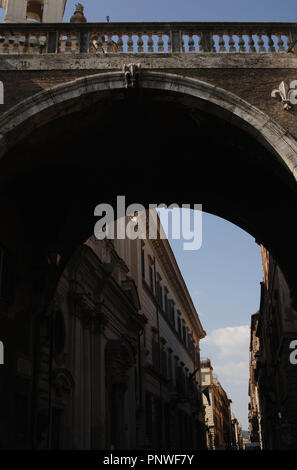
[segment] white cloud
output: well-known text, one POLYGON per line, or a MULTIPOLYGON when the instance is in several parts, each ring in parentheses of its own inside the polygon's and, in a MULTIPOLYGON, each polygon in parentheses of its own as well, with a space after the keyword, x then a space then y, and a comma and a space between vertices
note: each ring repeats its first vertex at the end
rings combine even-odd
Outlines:
POLYGON ((224 382, 228 381, 228 383, 237 384, 246 384, 248 379, 249 363, 243 361, 241 362, 229 362, 222 364, 217 364, 215 368, 215 373, 220 377, 224 377, 224 382))
POLYGON ((217 329, 211 332, 206 338, 201 341, 201 349, 209 354, 214 355, 221 360, 228 358, 239 359, 239 358, 247 360, 249 351, 250 331, 250 327, 246 325, 245 326, 229 327, 217 329))
POLYGON ((249 354, 250 328, 247 324, 242 326, 221 328, 214 330, 204 339, 200 342, 202 358, 208 357, 212 360, 213 371, 214 375, 218 377, 218 379, 232 401, 232 408, 242 425, 247 429, 248 425, 247 412, 247 408, 249 399, 248 394, 249 366, 249 354))

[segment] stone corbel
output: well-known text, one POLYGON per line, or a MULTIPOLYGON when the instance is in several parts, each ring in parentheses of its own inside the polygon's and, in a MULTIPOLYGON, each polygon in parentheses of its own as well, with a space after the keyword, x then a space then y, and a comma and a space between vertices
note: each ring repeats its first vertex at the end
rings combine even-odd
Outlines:
POLYGON ((123 72, 125 81, 125 87, 128 88, 135 88, 138 86, 140 74, 141 64, 135 64, 131 63, 133 64, 124 64, 123 68, 123 72))
POLYGON ((284 110, 289 111, 293 106, 297 104, 297 80, 293 80, 289 85, 286 82, 282 81, 278 89, 273 90, 271 94, 272 97, 280 99, 284 105, 284 110))

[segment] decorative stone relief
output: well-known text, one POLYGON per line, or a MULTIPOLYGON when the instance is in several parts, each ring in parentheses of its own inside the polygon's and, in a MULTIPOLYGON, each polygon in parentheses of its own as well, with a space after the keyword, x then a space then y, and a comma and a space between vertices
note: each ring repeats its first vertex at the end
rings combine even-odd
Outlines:
POLYGON ((140 73, 141 64, 127 64, 129 65, 124 64, 123 69, 124 76, 125 80, 125 84, 126 88, 134 88, 138 85, 140 73))
POLYGON ((126 340, 110 340, 107 344, 105 354, 107 377, 107 382, 109 385, 114 384, 123 384, 126 388, 128 381, 128 372, 134 363, 133 352, 126 340))
POLYGON ((292 109, 292 106, 297 104, 297 80, 293 80, 289 85, 286 82, 282 81, 278 89, 273 90, 271 94, 272 98, 280 98, 281 100, 284 104, 284 110, 288 111, 288 110, 292 109))

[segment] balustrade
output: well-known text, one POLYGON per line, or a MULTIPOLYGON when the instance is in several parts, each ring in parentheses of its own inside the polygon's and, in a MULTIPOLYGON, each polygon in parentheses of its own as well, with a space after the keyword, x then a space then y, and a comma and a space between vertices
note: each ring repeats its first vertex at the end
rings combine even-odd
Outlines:
POLYGON ((74 24, 63 23, 59 24, 0 24, 0 54, 44 54, 48 53, 61 54, 75 54, 84 53, 107 54, 123 53, 146 54, 159 54, 182 53, 189 54, 210 53, 227 54, 242 53, 257 54, 286 52, 297 37, 296 25, 292 23, 173 23, 166 24, 160 23, 134 23, 74 24))

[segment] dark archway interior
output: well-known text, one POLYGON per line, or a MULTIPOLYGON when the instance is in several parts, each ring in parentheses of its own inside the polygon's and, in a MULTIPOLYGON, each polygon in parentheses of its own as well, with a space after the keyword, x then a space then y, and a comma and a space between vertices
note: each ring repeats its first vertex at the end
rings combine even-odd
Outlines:
MULTIPOLYGON (((296 285, 296 257, 294 246, 296 237, 293 228, 297 199, 294 179, 276 157, 245 132, 225 121, 191 106, 190 102, 181 100, 175 94, 145 90, 106 93, 103 99, 71 113, 35 130, 31 135, 18 143, 0 162, 0 178, 2 206, 8 201, 19 219, 20 235, 31 258, 32 268, 40 268, 45 263, 48 251, 54 249, 62 255, 62 268, 77 247, 92 234, 95 222, 94 209, 97 204, 104 202, 115 204, 117 195, 126 195, 127 203, 138 202, 146 205, 150 203, 202 203, 205 210, 233 222, 248 232, 273 253, 286 275, 293 291, 296 285)), ((15 237, 9 237, 10 230, 15 230, 14 217, 2 215, 6 230, 6 239, 2 242, 9 245, 15 237)))

